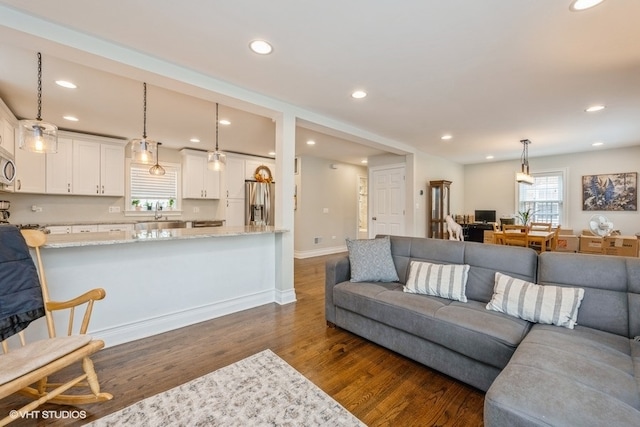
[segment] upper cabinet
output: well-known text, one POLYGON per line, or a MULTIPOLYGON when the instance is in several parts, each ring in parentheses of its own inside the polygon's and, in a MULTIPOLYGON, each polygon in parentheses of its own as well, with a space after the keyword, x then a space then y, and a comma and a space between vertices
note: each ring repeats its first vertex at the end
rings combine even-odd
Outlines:
POLYGON ((14 154, 14 149, 17 121, 11 112, 0 98, 0 147, 12 154, 14 154))
POLYGON ((183 157, 182 166, 182 181, 183 187, 182 198, 189 199, 220 199, 220 172, 209 170, 207 164, 207 153, 195 150, 184 149, 180 151, 183 157))
POLYGON ((60 132, 58 139, 58 153, 44 155, 16 149, 16 179, 14 187, 16 192, 74 195, 90 195, 123 197, 125 192, 125 153, 124 142, 110 138, 96 137, 89 135, 60 132))
POLYGON ((124 196, 124 181, 125 176, 124 161, 124 146, 73 139, 73 194, 111 196, 124 196))

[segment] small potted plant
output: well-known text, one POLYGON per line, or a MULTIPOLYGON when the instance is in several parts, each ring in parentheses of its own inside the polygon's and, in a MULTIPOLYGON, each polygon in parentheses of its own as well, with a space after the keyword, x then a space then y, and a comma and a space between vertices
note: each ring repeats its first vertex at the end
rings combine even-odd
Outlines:
POLYGON ((148 201, 146 202, 145 203, 146 210, 152 210, 152 203, 148 201))
POLYGON ((140 200, 136 199, 135 199, 131 201, 131 203, 134 208, 134 210, 141 210, 140 204, 140 200))
POLYGON ((175 201, 173 198, 170 198, 168 203, 169 209, 169 210, 173 210, 174 209, 175 201))
POLYGON ((527 226, 529 226, 529 224, 532 219, 534 213, 530 208, 525 211, 522 211, 518 212, 518 218, 522 224, 522 225, 527 226))

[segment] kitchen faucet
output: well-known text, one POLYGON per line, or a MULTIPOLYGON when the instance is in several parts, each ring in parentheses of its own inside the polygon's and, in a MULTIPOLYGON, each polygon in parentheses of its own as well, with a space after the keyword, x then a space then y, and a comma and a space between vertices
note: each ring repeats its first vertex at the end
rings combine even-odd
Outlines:
POLYGON ((155 207, 154 219, 157 220, 161 219, 162 217, 162 213, 160 212, 161 208, 161 207, 159 204, 159 202, 156 202, 155 207))

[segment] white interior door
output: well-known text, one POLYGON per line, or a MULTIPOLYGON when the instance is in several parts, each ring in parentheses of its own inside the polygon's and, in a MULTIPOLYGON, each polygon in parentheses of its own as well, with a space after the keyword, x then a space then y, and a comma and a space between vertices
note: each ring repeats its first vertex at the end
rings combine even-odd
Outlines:
POLYGON ((403 235, 405 228, 405 166, 394 166, 396 167, 373 169, 371 172, 371 191, 369 197, 369 203, 371 207, 371 223, 369 237, 373 238, 378 234, 403 235))

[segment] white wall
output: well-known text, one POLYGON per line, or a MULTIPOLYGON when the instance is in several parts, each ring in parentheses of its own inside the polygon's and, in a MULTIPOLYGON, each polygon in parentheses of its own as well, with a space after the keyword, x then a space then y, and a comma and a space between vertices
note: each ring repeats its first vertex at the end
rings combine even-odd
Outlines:
POLYGON ((358 216, 358 176, 367 176, 367 168, 314 157, 304 156, 299 159, 299 166, 300 174, 296 176, 297 193, 298 199, 295 214, 294 248, 296 258, 302 258, 346 250, 345 238, 357 238, 358 216), (315 243, 315 238, 321 238, 320 243, 315 243), (336 169, 331 168, 332 163, 336 165, 336 169), (322 212, 326 208, 328 213, 322 212))
MULTIPOLYGON (((568 224, 561 224, 565 228, 572 228, 577 231, 587 228, 589 218, 595 213, 601 213, 608 217, 622 234, 631 235, 640 232, 640 211, 624 212, 595 212, 582 210, 582 191, 581 183, 583 175, 632 172, 640 172, 640 146, 626 148, 606 150, 597 149, 587 152, 566 155, 530 158, 530 168, 532 172, 564 168, 568 170, 567 194, 568 224)), ((496 209, 498 217, 513 214, 515 210, 515 174, 520 168, 520 160, 507 161, 473 165, 467 165, 464 169, 464 212, 471 213, 477 209, 496 209)))

